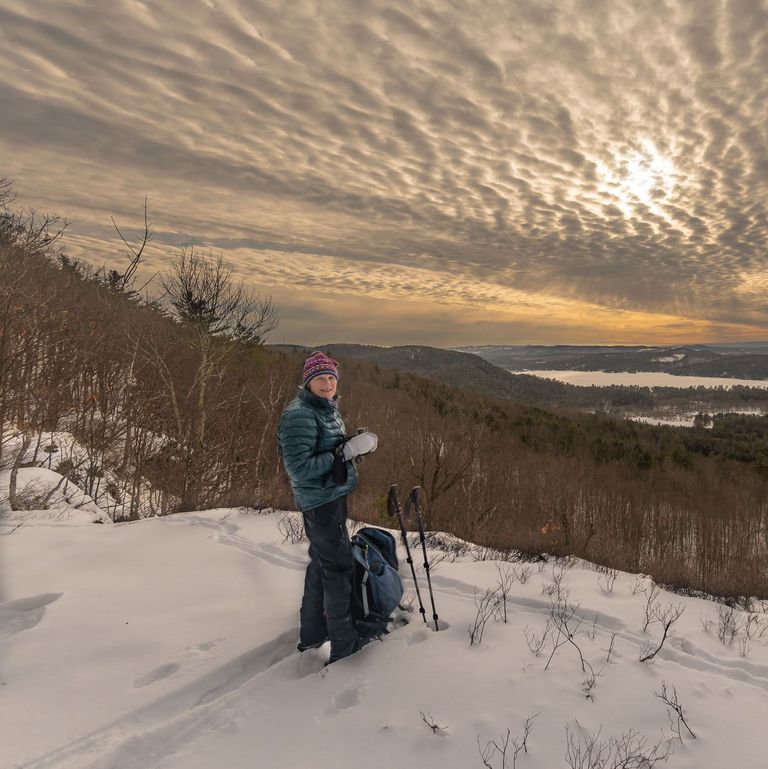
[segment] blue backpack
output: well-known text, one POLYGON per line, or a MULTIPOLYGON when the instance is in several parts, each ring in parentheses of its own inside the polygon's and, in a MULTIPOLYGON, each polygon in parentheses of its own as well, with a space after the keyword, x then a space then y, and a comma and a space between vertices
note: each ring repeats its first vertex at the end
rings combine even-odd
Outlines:
POLYGON ((378 636, 385 633, 393 611, 397 608, 402 598, 404 590, 402 581, 398 573, 398 562, 395 539, 389 532, 371 527, 363 527, 351 536, 353 560, 353 586, 351 606, 354 623, 361 636, 378 636))

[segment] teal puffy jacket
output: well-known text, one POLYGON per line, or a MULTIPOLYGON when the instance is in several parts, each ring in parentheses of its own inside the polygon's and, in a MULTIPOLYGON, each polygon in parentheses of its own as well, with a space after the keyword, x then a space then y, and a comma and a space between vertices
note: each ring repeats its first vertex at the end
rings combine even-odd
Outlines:
POLYGON ((334 459, 334 449, 346 439, 345 426, 337 407, 337 402, 317 397, 302 386, 298 395, 286 408, 281 417, 278 429, 278 444, 285 468, 288 474, 297 506, 302 512, 314 508, 350 493, 357 486, 357 471, 354 462, 347 462, 348 475, 346 483, 339 485, 332 480, 332 470, 334 459))

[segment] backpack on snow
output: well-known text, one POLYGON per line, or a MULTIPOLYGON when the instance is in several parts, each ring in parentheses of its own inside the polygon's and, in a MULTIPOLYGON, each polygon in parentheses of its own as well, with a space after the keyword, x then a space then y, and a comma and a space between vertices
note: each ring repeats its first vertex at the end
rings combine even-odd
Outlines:
POLYGON ((385 632, 393 611, 397 608, 404 592, 403 584, 398 572, 398 562, 395 539, 389 532, 371 527, 363 527, 351 536, 353 563, 353 583, 351 607, 352 615, 357 630, 363 636, 378 636, 385 632))

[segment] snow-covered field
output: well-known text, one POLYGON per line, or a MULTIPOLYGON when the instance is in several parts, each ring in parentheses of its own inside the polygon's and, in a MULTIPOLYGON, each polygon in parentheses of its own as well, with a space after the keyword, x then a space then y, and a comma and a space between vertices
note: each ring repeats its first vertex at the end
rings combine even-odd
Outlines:
POLYGON ((662 372, 618 372, 555 370, 517 370, 509 369, 510 373, 531 375, 554 380, 578 386, 612 386, 665 387, 688 388, 693 387, 722 388, 729 389, 734 386, 768 388, 768 380, 733 379, 729 378, 674 375, 662 372))
MULTIPOLYGON (((195 769, 311 766, 321 769, 416 765, 424 769, 482 768, 481 749, 489 766, 543 769, 562 767, 646 767, 653 763, 615 763, 619 743, 640 755, 673 737, 667 766, 683 769, 763 769, 768 764, 764 723, 768 710, 768 636, 765 613, 753 615, 747 641, 744 611, 733 614, 739 628, 731 645, 718 641, 718 603, 664 592, 653 598, 651 581, 620 573, 614 582, 585 563, 543 565, 477 560, 481 550, 471 548, 455 561, 437 559, 432 573, 442 631, 427 628, 415 611, 406 624, 354 656, 326 668, 327 648, 299 655, 294 648, 307 545, 285 543, 277 525, 284 513, 246 514, 237 510, 214 510, 114 525, 29 513, 20 529, 0 538, 2 590, 0 597, 0 766, 5 768, 195 769), (502 603, 487 623, 481 643, 469 644, 468 628, 478 617, 477 602, 487 588, 494 589, 506 569, 512 583, 506 599, 507 623, 501 617, 502 603), (645 645, 657 646, 663 634, 659 620, 644 628, 649 595, 659 617, 669 605, 686 609, 658 654, 645 664, 638 660, 645 645), (559 605, 586 662, 583 671, 578 649, 566 641, 549 661, 557 634, 549 630, 538 656, 531 651, 559 605), (668 706, 657 696, 665 685, 670 699, 674 690, 695 740, 680 723, 681 740, 674 737, 668 706), (603 763, 583 763, 589 735, 597 735, 605 750, 603 763), (509 728, 506 763, 489 741, 501 746, 509 728), (526 719, 531 719, 525 750, 522 745, 526 719)), ((413 590, 406 564, 400 568, 407 588, 413 590)))
MULTIPOLYGON (((635 415, 627 417, 631 420, 653 425, 664 425, 678 427, 692 427, 695 423, 696 418, 698 413, 703 413, 708 416, 713 416, 713 411, 710 409, 702 408, 695 411, 689 411, 665 415, 657 415, 651 416, 639 415, 635 415)), ((735 414, 747 416, 763 416, 765 413, 763 409, 749 408, 731 408, 727 409, 727 413, 732 415, 735 414)), ((704 425, 708 429, 712 427, 712 421, 704 425)))

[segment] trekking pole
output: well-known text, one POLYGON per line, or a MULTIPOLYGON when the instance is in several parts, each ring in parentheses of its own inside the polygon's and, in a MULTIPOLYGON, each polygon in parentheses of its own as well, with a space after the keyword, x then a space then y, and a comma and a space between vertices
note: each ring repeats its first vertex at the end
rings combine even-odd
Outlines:
POLYGON ((397 484, 392 484, 388 492, 387 505, 388 512, 390 516, 396 515, 399 521, 400 529, 403 543, 405 547, 407 557, 406 558, 407 562, 410 566, 413 578, 420 611, 423 620, 427 625, 426 611, 423 604, 416 575, 414 564, 408 542, 406 529, 402 510, 400 506, 397 494, 397 484))
POLYGON ((432 586, 430 572, 430 567, 427 554, 422 511, 419 498, 420 486, 415 486, 411 491, 409 498, 413 500, 414 507, 415 507, 420 539, 424 557, 424 567, 426 574, 434 622, 436 631, 439 631, 438 620, 438 615, 436 611, 432 586))

